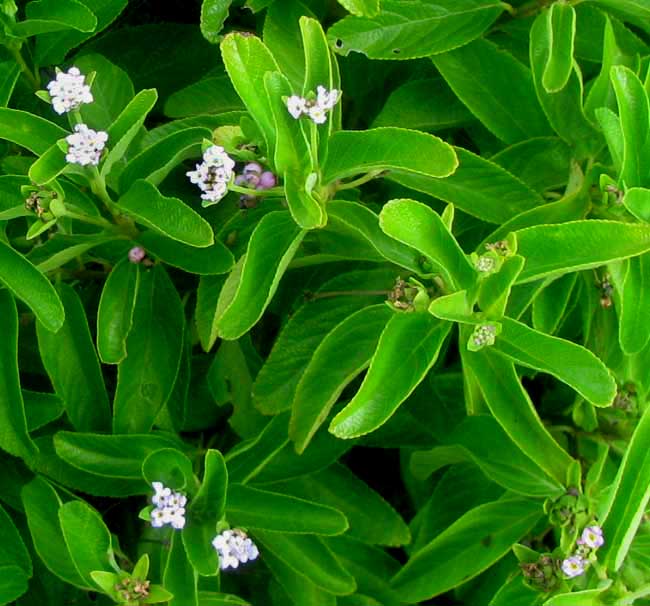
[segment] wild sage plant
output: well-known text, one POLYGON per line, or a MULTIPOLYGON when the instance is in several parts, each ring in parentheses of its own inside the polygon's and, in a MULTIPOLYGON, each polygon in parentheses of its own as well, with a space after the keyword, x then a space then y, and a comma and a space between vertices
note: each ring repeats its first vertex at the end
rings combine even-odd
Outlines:
POLYGON ((649 450, 650 276, 650 5, 644 0, 338 0, 205 0, 178 7, 179 23, 196 8, 196 24, 167 23, 122 0, 0 0, 0 523, 0 604, 120 604, 326 606, 456 604, 500 606, 650 604, 649 450))

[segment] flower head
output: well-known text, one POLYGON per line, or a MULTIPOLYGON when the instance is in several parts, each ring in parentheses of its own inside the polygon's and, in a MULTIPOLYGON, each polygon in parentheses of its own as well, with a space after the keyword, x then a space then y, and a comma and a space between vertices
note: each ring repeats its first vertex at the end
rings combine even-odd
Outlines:
POLYGON ((317 88, 316 94, 312 93, 310 94, 312 98, 305 98, 295 95, 290 96, 286 99, 287 109, 294 119, 298 119, 303 115, 307 115, 311 120, 317 124, 324 124, 327 120, 327 113, 332 110, 340 98, 340 92, 336 89, 328 90, 320 84, 317 88))
POLYGON ((497 325, 489 323, 477 325, 470 338, 468 346, 470 350, 475 351, 494 344, 497 335, 499 331, 497 325))
POLYGON ((239 529, 224 530, 224 531, 213 539, 212 544, 219 556, 220 563, 220 567, 223 571, 228 568, 237 568, 239 564, 254 560, 260 555, 257 547, 247 535, 245 532, 239 529))
POLYGON ((96 131, 83 124, 77 124, 74 129, 74 133, 66 137, 66 141, 68 144, 68 151, 66 155, 66 161, 70 163, 79 164, 82 166, 98 164, 103 150, 108 139, 108 134, 103 131, 96 131))
POLYGON ((572 555, 574 556, 569 557, 562 561, 561 568, 566 577, 571 578, 582 575, 585 570, 585 562, 581 556, 577 555, 572 555))
POLYGON ((152 504, 155 506, 150 515, 152 527, 159 528, 169 524, 175 529, 182 529, 185 525, 185 506, 187 502, 187 497, 181 493, 173 491, 169 488, 164 486, 161 482, 153 482, 152 485, 155 493, 151 499, 152 504))
POLYGON ((90 103, 94 100, 89 86, 85 84, 85 78, 76 67, 72 67, 66 72, 58 72, 55 79, 48 84, 47 88, 51 98, 53 109, 59 114, 66 113, 77 108, 82 104, 86 103, 90 103))
POLYGON ((196 170, 187 172, 186 174, 192 183, 197 184, 202 191, 201 198, 207 202, 216 203, 224 197, 228 190, 228 185, 233 174, 235 163, 228 155, 222 146, 213 145, 203 152, 203 162, 196 165, 196 170))
POLYGON ((596 549, 604 545, 603 529, 596 525, 595 525, 584 528, 581 537, 577 542, 578 545, 582 545, 592 549, 596 549))

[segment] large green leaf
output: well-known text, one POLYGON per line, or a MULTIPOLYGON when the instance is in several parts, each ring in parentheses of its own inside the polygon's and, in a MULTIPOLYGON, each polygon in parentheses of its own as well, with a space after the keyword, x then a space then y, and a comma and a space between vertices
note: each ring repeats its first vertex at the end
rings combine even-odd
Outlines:
POLYGON ((454 173, 443 179, 436 179, 413 175, 390 175, 391 179, 409 188, 446 201, 463 211, 484 221, 500 224, 523 212, 544 204, 543 198, 522 181, 491 161, 474 154, 457 146, 455 151, 459 161, 458 167, 454 173))
POLYGON ((8 104, 21 72, 20 67, 16 62, 10 60, 0 62, 0 108, 5 108, 8 104))
POLYGON ((549 34, 551 42, 547 59, 542 76, 542 84, 545 90, 550 93, 556 93, 565 87, 573 71, 573 56, 576 31, 576 14, 573 6, 561 3, 555 3, 550 6, 547 27, 551 27, 549 34))
POLYGON ((619 325, 619 340, 622 351, 629 355, 640 352, 647 344, 650 339, 650 331, 644 319, 650 311, 650 293, 647 285, 650 278, 650 255, 646 253, 625 261, 623 266, 626 270, 624 276, 622 288, 619 287, 619 303, 618 307, 619 325))
POLYGON ((28 590, 28 580, 32 575, 32 564, 26 548, 12 520, 0 505, 0 603, 5 604, 11 603, 28 590))
POLYGON ((58 140, 69 134, 64 129, 45 119, 25 111, 7 108, 0 108, 0 138, 9 141, 27 149, 38 155, 45 153, 58 140))
POLYGON ((247 36, 240 33, 230 33, 221 44, 221 51, 224 64, 234 87, 263 134, 267 147, 267 156, 272 158, 276 144, 275 128, 272 109, 264 87, 264 77, 267 72, 276 72, 280 70, 271 53, 261 40, 254 36, 247 36))
POLYGON ((382 269, 371 271, 356 271, 343 274, 323 284, 312 300, 306 301, 291 317, 277 339, 271 352, 255 381, 253 388, 253 395, 257 407, 266 414, 276 414, 291 407, 297 385, 315 350, 323 339, 333 328, 347 317, 362 308, 385 299, 397 276, 396 272, 389 269, 382 269), (325 293, 341 293, 340 296, 323 296, 325 293), (383 291, 380 295, 371 293, 378 290, 383 291))
POLYGON ((379 221, 382 231, 394 239, 415 249, 424 255, 434 266, 433 271, 441 273, 446 284, 453 289, 470 289, 475 284, 477 273, 453 236, 439 215, 428 206, 413 200, 391 200, 381 210, 379 221))
POLYGON ((41 324, 37 324, 38 345, 43 363, 57 394, 63 402, 69 420, 78 431, 107 431, 110 426, 110 411, 107 393, 96 352, 91 337, 85 312, 80 298, 70 285, 60 284, 58 290, 65 309, 65 321, 62 328, 54 335, 41 324))
POLYGON ((601 220, 587 220, 583 221, 571 221, 555 225, 538 225, 516 231, 518 246, 518 253, 526 259, 526 263, 518 279, 518 283, 527 282, 572 271, 595 268, 610 262, 636 256, 650 250, 650 229, 647 225, 601 220))
POLYGON ((21 497, 35 551, 50 572, 69 584, 86 589, 94 589, 94 585, 87 582, 80 574, 71 558, 59 521, 58 512, 62 502, 54 488, 42 477, 38 476, 22 488, 21 497))
POLYGON ((231 340, 237 339, 257 323, 277 289, 279 282, 301 241, 305 232, 298 227, 287 212, 277 211, 264 216, 255 229, 250 239, 246 253, 238 263, 239 267, 230 274, 221 292, 217 312, 217 329, 220 337, 231 340))
POLYGON ((97 18, 84 4, 75 0, 38 0, 27 3, 25 10, 25 20, 17 23, 11 28, 13 35, 20 38, 25 38, 45 33, 71 29, 83 32, 93 32, 97 26, 97 18))
POLYGON ((83 501, 76 500, 63 504, 59 509, 58 514, 64 539, 73 562, 86 584, 94 586, 91 575, 93 571, 108 571, 113 569, 114 562, 113 557, 111 536, 100 515, 83 501))
POLYGON ((206 114, 216 115, 231 112, 241 111, 245 109, 241 100, 232 86, 227 75, 218 75, 204 78, 187 86, 170 95, 164 106, 164 114, 171 118, 183 118, 191 116, 202 117, 206 114))
POLYGON ((29 437, 23 399, 20 387, 20 383, 18 363, 18 316, 15 303, 10 293, 5 290, 0 290, 0 334, 3 334, 0 345, 0 448, 17 457, 28 459, 37 452, 37 447, 29 437))
MULTIPOLYGON (((583 108, 583 94, 581 74, 575 64, 571 63, 571 72, 565 85, 557 92, 549 92, 544 88, 543 80, 553 45, 552 11, 545 11, 536 18, 530 33, 530 63, 537 96, 549 122, 559 136, 573 147, 578 158, 597 152, 603 145, 602 137, 586 118, 583 108)), ((561 73, 563 79, 565 74, 561 73)))
POLYGON ((621 567, 628 553, 631 544, 643 519, 650 497, 650 486, 646 480, 650 471, 650 452, 647 447, 650 436, 650 410, 646 409, 637 426, 627 448, 615 479, 602 526, 606 542, 602 549, 603 553, 602 563, 610 569, 616 571, 621 567))
POLYGON ((138 179, 120 198, 118 202, 119 207, 134 217, 135 220, 155 230, 172 239, 190 246, 200 247, 207 247, 213 244, 214 236, 211 226, 196 212, 178 198, 163 196, 155 186, 144 179, 138 179))
POLYGON ((133 317, 133 325, 126 342, 127 356, 119 365, 113 412, 113 428, 115 433, 146 433, 151 427, 158 413, 170 397, 178 370, 183 346, 184 316, 183 307, 175 287, 161 266, 157 266, 151 270, 142 274, 133 317))
POLYGON ((373 17, 347 16, 328 30, 328 37, 338 51, 346 55, 351 51, 362 52, 372 59, 410 59, 440 53, 463 45, 480 36, 497 18, 505 8, 504 4, 496 0, 417 0, 410 2, 395 0, 382 0, 380 13, 373 17))
POLYGON ((385 303, 364 308, 346 318, 331 331, 326 336, 315 351, 297 386, 292 406, 292 415, 289 428, 289 435, 294 442, 298 453, 304 451, 314 434, 326 419, 331 409, 348 383, 369 365, 384 327, 394 313, 385 303), (348 343, 354 343, 354 347, 348 347, 348 343))
POLYGON ((505 499, 482 505, 469 511, 413 556, 394 578, 391 583, 402 599, 411 602, 419 602, 443 593, 472 578, 486 569, 502 557, 524 536, 531 531, 543 514, 539 502, 520 499, 505 499))
POLYGON ((230 484, 228 491, 228 499, 226 507, 227 518, 234 524, 246 528, 258 529, 288 533, 327 535, 338 535, 346 531, 348 527, 347 519, 341 512, 329 506, 283 494, 255 488, 241 484, 230 484))
POLYGON ((328 157, 323 170, 323 181, 327 183, 371 171, 387 171, 394 173, 436 178, 446 177, 454 172, 458 165, 458 161, 452 147, 437 137, 421 132, 391 127, 386 127, 362 131, 340 131, 334 134, 330 141, 328 157))
POLYGON ((427 313, 397 313, 390 319, 380 337, 376 352, 371 360, 369 369, 358 392, 345 408, 334 417, 329 429, 336 436, 342 438, 351 438, 360 436, 375 430, 389 419, 420 382, 435 362, 451 327, 450 323, 442 322, 427 313))
POLYGON ((495 344, 495 349, 515 362, 552 375, 569 385, 592 404, 603 407, 611 405, 617 390, 615 379, 605 365, 589 350, 575 343, 539 332, 513 319, 503 317, 501 321, 502 329, 495 344))
POLYGON ((471 111, 488 129, 505 142, 512 144, 533 137, 537 137, 551 134, 549 125, 536 98, 530 70, 507 52, 499 49, 495 44, 481 38, 471 43, 443 54, 435 55, 432 61, 455 93, 471 111))
POLYGON ((133 317, 140 278, 140 266, 131 262, 126 258, 117 263, 106 280, 102 292, 97 313, 97 350, 102 362, 110 364, 116 364, 122 361, 127 355, 126 340, 131 329, 133 321, 133 317))
POLYGON ((174 595, 174 598, 168 602, 169 606, 198 606, 197 584, 198 576, 187 556, 184 547, 181 535, 175 532, 172 536, 167 558, 164 564, 163 579, 163 583, 165 588, 174 595))
POLYGON ((563 485, 566 481, 567 471, 573 460, 554 439, 543 424, 529 396, 523 388, 512 363, 500 355, 487 348, 474 352, 463 352, 463 367, 475 380, 491 412, 513 442, 531 459, 557 482, 563 485))

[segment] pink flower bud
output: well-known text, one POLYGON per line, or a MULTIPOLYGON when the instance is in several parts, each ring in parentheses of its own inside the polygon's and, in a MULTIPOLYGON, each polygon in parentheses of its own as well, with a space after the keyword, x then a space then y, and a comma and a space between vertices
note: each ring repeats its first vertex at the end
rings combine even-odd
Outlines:
POLYGON ((128 255, 129 261, 132 263, 137 264, 143 261, 146 256, 146 252, 145 249, 139 246, 135 246, 129 250, 128 255))
POLYGON ((253 173, 259 175, 262 171, 262 167, 259 163, 255 162, 251 162, 246 165, 243 170, 243 174, 247 176, 249 175, 247 174, 253 173))
POLYGON ((274 174, 270 171, 264 171, 260 176, 259 182, 257 186, 258 189, 270 189, 276 185, 276 178, 274 174))

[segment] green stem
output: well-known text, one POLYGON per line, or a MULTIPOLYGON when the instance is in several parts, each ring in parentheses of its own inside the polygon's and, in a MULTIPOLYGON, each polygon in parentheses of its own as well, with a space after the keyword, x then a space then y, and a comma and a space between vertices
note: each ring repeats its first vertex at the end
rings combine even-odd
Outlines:
POLYGON ((91 166, 91 176, 90 183, 92 192, 99 198, 113 217, 117 218, 121 213, 111 198, 107 190, 105 182, 101 176, 96 166, 91 166))
POLYGON ((346 182, 337 184, 336 189, 339 190, 343 190, 355 188, 368 182, 386 173, 386 171, 382 170, 374 170, 358 178, 351 181, 346 182))
POLYGON ((232 184, 227 188, 232 191, 243 194, 258 197, 277 195, 284 195, 284 187, 277 187, 266 189, 260 190, 249 188, 247 188, 233 184, 232 184))
POLYGON ((35 91, 40 89, 40 80, 36 74, 30 69, 20 51, 20 47, 6 46, 11 53, 20 67, 22 72, 27 78, 35 91))
POLYGON ((87 215, 83 215, 66 209, 63 216, 80 221, 85 223, 99 226, 104 228, 108 230, 115 230, 115 225, 105 219, 101 217, 95 217, 87 215))
POLYGON ((319 156, 318 152, 319 148, 319 137, 317 124, 311 120, 309 121, 310 127, 310 151, 312 159, 312 168, 314 172, 318 172, 319 164, 319 156))
POLYGON ((309 292, 305 292, 304 296, 309 302, 317 299, 337 297, 340 296, 387 296, 393 291, 387 290, 351 290, 347 291, 328 291, 313 293, 309 292))

